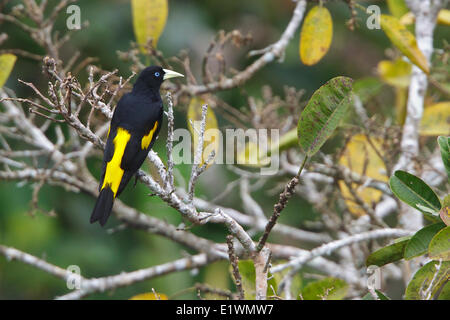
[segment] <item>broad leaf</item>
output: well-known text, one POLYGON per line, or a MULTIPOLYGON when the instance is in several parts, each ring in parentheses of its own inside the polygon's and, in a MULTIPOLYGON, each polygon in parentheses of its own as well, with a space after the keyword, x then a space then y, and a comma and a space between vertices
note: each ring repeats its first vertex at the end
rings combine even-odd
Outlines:
POLYGON ((395 99, 396 119, 398 124, 402 126, 403 126, 406 118, 407 108, 408 88, 396 87, 395 90, 395 95, 396 95, 395 99))
POLYGON ((408 26, 414 23, 415 21, 415 17, 413 13, 412 12, 408 12, 403 15, 403 16, 399 18, 400 23, 406 26, 408 26))
MULTIPOLYGON (((437 23, 442 25, 446 25, 449 26, 450 24, 450 10, 446 9, 441 9, 438 14, 437 19, 437 23)), ((405 14, 400 18, 401 23, 405 25, 413 24, 415 21, 415 17, 413 13, 409 12, 405 14)))
MULTIPOLYGON (((380 291, 376 289, 375 288, 375 293, 377 296, 379 300, 391 300, 390 298, 385 295, 385 294, 380 291)), ((363 300, 375 300, 371 293, 369 292, 361 299, 363 300)))
POLYGON ((1 89, 6 82, 12 70, 17 59, 15 55, 11 54, 1 54, 0 57, 0 87, 1 89))
POLYGON ((438 232, 432 239, 429 245, 428 252, 430 259, 437 260, 441 259, 445 261, 450 261, 450 226, 446 226, 446 227, 438 232))
POLYGON ((257 141, 249 141, 242 150, 238 150, 236 157, 238 164, 255 167, 262 167, 270 164, 271 160, 270 156, 273 152, 277 152, 281 153, 283 151, 298 145, 297 129, 292 129, 281 136, 278 141, 270 141, 268 136, 267 147, 261 147, 261 139, 257 141))
MULTIPOLYGON (((203 145, 203 153, 200 165, 202 165, 208 158, 212 151, 214 151, 215 155, 212 160, 208 165, 208 168, 213 163, 218 154, 220 145, 220 134, 216 117, 212 108, 208 108, 207 112, 203 145)), ((189 104, 187 117, 188 123, 188 127, 193 137, 193 152, 196 152, 199 140, 201 128, 202 106, 206 103, 203 99, 193 98, 189 104)))
POLYGON ((409 283, 407 288, 405 292, 405 300, 422 300, 428 298, 425 293, 428 289, 431 294, 431 299, 435 295, 442 286, 444 284, 448 281, 448 274, 450 267, 450 261, 443 261, 437 273, 436 267, 440 263, 437 261, 431 261, 425 265, 417 271, 409 283), (432 281, 434 277, 435 281, 432 281), (432 286, 430 289, 430 284, 432 286))
POLYGON ((446 226, 444 223, 436 223, 425 227, 418 231, 413 236, 407 244, 405 249, 404 256, 405 259, 410 259, 424 254, 428 251, 428 247, 434 235, 446 226))
POLYGON ((437 21, 438 25, 439 24, 450 26, 450 10, 446 9, 441 9, 438 14, 437 21))
MULTIPOLYGON (((256 284, 256 276, 254 264, 252 260, 240 260, 238 263, 238 267, 242 278, 242 285, 244 292, 245 296, 245 300, 255 300, 256 290, 255 288, 256 284)), ((276 293, 277 288, 277 284, 274 276, 268 281, 267 294, 268 296, 273 295, 273 291, 272 286, 276 293)), ((232 270, 230 265, 230 273, 232 274, 232 270)), ((232 275, 232 277, 234 282, 234 278, 232 275)))
POLYGON ((129 300, 168 300, 168 297, 164 294, 152 292, 146 292, 148 293, 144 293, 136 295, 130 298, 129 300))
POLYGON ((438 138, 438 143, 440 148, 441 154, 441 155, 448 177, 450 183, 450 137, 447 137, 441 136, 439 137, 438 138))
POLYGON ((438 300, 450 300, 450 281, 447 281, 443 288, 439 294, 438 300))
POLYGON ((380 291, 376 289, 375 290, 375 291, 378 296, 380 300, 391 300, 390 298, 380 291))
POLYGON ((145 54, 145 46, 151 38, 154 47, 156 47, 160 36, 162 33, 165 26, 168 14, 168 0, 131 0, 132 7, 133 25, 136 41, 140 46, 140 50, 145 54))
MULTIPOLYGON (((214 288, 228 290, 230 285, 229 281, 230 279, 228 271, 230 266, 229 261, 220 261, 209 265, 208 268, 205 268, 203 274, 202 283, 206 284, 214 288)), ((207 300, 214 300, 219 299, 224 297, 219 295, 212 292, 206 292, 201 295, 207 300)))
POLYGON ((363 104, 364 104, 374 97, 380 93, 383 86, 383 84, 378 78, 372 77, 368 77, 356 80, 355 80, 353 84, 353 90, 354 94, 358 96, 363 104))
POLYGON ((450 135, 450 101, 438 103, 425 107, 424 111, 420 125, 419 132, 421 136, 427 136, 450 135))
MULTIPOLYGON (((347 144, 345 150, 339 160, 339 164, 347 167, 359 175, 364 175, 370 178, 382 181, 388 181, 385 171, 386 171, 383 161, 369 142, 366 136, 362 134, 359 134, 352 137, 347 144)), ((378 190, 366 187, 362 187, 355 184, 353 188, 360 199, 370 206, 374 203, 378 202, 382 196, 382 192, 378 190)), ((339 181, 339 186, 346 203, 347 207, 352 214, 359 216, 366 213, 356 201, 344 181, 339 181)), ((370 140, 378 151, 382 149, 382 140, 372 137, 370 140)))
POLYGON ((394 61, 384 60, 379 62, 378 65, 377 70, 383 80, 388 84, 395 87, 402 88, 406 88, 409 86, 411 73, 411 64, 400 58, 394 61))
POLYGON ((387 0, 388 7, 391 14, 397 18, 399 18, 409 11, 408 7, 406 5, 405 0, 387 0))
MULTIPOLYGON (((303 286, 302 272, 298 272, 293 276, 290 287, 292 296, 295 299, 300 300, 301 298, 301 289, 303 286)), ((290 270, 289 269, 285 269, 281 271, 273 274, 274 279, 276 283, 280 283, 286 275, 290 270)), ((284 263, 286 261, 280 261, 280 263, 284 263)), ((272 293, 269 295, 273 295, 273 291, 272 293)))
POLYGON ((331 44, 333 31, 332 19, 328 9, 322 6, 314 6, 309 12, 305 18, 300 36, 300 43, 299 48, 301 61, 306 65, 313 65, 320 61, 327 52, 331 44))
POLYGON ((270 158, 267 157, 267 153, 263 152, 263 151, 259 146, 257 142, 253 141, 249 141, 240 151, 238 148, 236 156, 237 164, 242 165, 253 167, 261 167, 266 166, 270 164, 270 158))
POLYGON ((441 204, 439 199, 432 189, 427 184, 417 177, 404 171, 399 170, 394 173, 389 182, 390 187, 394 194, 401 200, 412 207, 419 210, 424 214, 429 215, 430 211, 438 213, 441 208, 441 204))
POLYGON ((398 239, 392 244, 377 250, 369 255, 369 256, 366 260, 366 266, 375 265, 380 267, 387 264, 401 260, 403 257, 405 248, 411 237, 406 237, 398 239))
POLYGON ((282 135, 279 140, 278 145, 272 146, 268 155, 272 153, 273 148, 278 147, 279 152, 286 150, 295 146, 297 146, 298 142, 298 138, 297 131, 295 128, 291 130, 282 135))
POLYGON ((381 27, 390 40, 410 61, 416 65, 426 73, 429 74, 429 68, 428 63, 425 57, 418 47, 417 42, 413 34, 396 18, 392 16, 386 15, 381 15, 380 22, 381 27))
POLYGON ((336 77, 329 81, 315 92, 300 116, 297 128, 299 143, 308 156, 314 155, 331 135, 340 122, 351 104, 352 79, 345 77, 336 77))
POLYGON ((450 226, 450 206, 445 206, 441 209, 440 214, 440 216, 443 222, 448 226, 450 226))
POLYGON ((305 286, 301 292, 301 294, 304 300, 342 300, 346 296, 348 289, 348 285, 344 280, 336 278, 329 277, 316 281, 310 283, 305 286))
POLYGON ((443 207, 450 206, 450 194, 447 194, 442 201, 443 207))

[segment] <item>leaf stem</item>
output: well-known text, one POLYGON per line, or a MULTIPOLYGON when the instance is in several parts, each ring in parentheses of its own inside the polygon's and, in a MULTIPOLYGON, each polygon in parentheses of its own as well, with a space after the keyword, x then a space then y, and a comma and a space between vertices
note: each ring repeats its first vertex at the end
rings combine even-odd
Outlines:
POLYGON ((309 159, 309 156, 307 155, 306 154, 302 163, 296 176, 297 177, 299 178, 306 164, 308 159, 309 159))

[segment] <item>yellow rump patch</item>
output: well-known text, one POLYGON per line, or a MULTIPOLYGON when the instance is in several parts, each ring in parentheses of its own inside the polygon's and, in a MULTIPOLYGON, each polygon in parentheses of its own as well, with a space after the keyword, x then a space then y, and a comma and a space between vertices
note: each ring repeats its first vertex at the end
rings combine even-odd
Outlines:
POLYGON ((158 121, 156 121, 153 128, 151 129, 149 133, 142 138, 141 143, 141 149, 143 150, 147 149, 151 142, 155 131, 158 125, 158 121))
POLYGON ((113 192, 115 197, 119 187, 124 171, 120 166, 127 143, 130 139, 131 135, 128 131, 120 127, 117 129, 117 133, 113 141, 114 145, 114 153, 112 158, 107 164, 105 175, 102 187, 101 189, 108 185, 113 192))

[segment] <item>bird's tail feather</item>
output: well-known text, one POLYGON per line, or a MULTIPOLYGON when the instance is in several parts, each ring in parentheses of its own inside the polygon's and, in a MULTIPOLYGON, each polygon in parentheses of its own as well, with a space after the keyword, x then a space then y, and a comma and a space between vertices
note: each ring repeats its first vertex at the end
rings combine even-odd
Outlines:
POLYGON ((109 186, 105 186, 100 192, 98 198, 90 218, 90 222, 93 223, 98 221, 102 227, 107 221, 111 213, 112 208, 114 200, 114 194, 109 186))

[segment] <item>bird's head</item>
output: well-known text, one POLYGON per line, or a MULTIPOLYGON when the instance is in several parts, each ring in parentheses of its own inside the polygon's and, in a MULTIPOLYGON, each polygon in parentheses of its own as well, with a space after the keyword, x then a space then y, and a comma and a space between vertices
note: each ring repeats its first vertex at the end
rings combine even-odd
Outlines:
POLYGON ((151 66, 144 69, 140 74, 136 82, 140 82, 145 85, 152 88, 159 88, 164 80, 177 77, 183 77, 185 76, 177 72, 171 70, 165 69, 159 66, 151 66))

